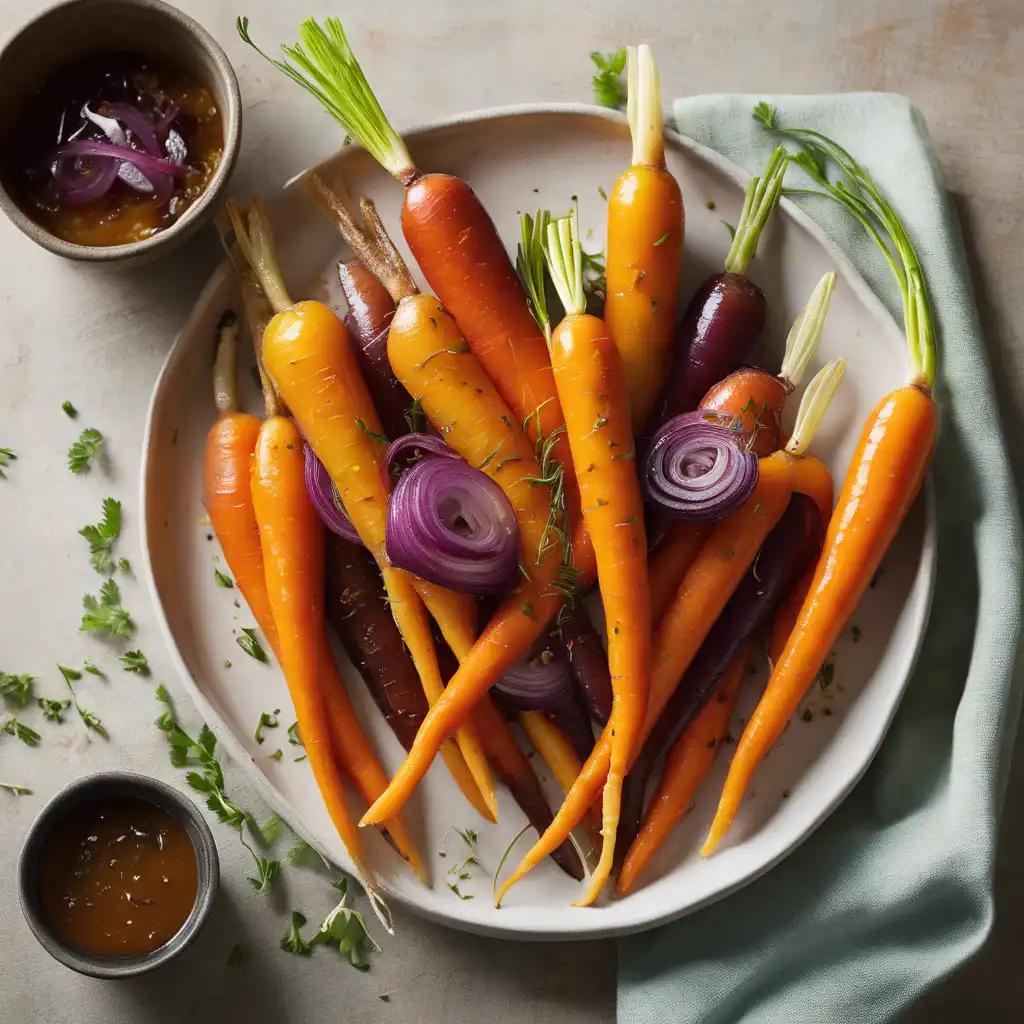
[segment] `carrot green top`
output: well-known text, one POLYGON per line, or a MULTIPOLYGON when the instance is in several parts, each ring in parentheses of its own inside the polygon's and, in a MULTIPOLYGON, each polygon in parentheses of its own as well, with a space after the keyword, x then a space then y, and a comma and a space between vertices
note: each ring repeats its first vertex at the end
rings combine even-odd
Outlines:
POLYGON ((831 198, 840 204, 861 224, 883 253, 897 281, 903 299, 905 332, 910 356, 910 384, 930 392, 934 385, 936 370, 936 340, 932 310, 923 271, 915 248, 901 219, 865 169, 842 146, 818 131, 811 129, 782 127, 777 124, 775 108, 764 101, 755 106, 753 116, 771 130, 797 139, 805 149, 797 154, 787 154, 789 161, 801 167, 820 188, 786 188, 787 193, 817 195, 831 198), (842 178, 835 183, 827 178, 827 164, 830 160, 842 171, 842 178))
POLYGON ((404 143, 387 119, 350 47, 340 19, 333 17, 326 18, 323 27, 312 17, 300 24, 300 42, 290 46, 282 44, 281 48, 288 59, 278 60, 269 56, 254 43, 248 32, 248 18, 238 17, 236 25, 239 36, 269 62, 317 99, 342 126, 347 134, 359 141, 365 148, 390 174, 406 184, 418 174, 404 143))

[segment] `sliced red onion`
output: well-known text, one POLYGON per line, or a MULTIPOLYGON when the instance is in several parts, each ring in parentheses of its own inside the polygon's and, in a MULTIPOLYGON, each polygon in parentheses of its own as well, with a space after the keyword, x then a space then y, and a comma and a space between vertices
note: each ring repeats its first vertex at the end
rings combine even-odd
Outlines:
POLYGON ((119 164, 114 160, 91 158, 72 159, 55 161, 53 168, 54 181, 62 197, 73 205, 85 205, 105 195, 117 180, 119 164))
POLYGON ((499 485, 458 457, 434 453, 410 466, 395 484, 389 504, 386 527, 386 552, 391 563, 423 578, 462 592, 480 595, 502 593, 517 579, 519 551, 518 531, 512 506, 499 485))
MULTIPOLYGON (((155 157, 161 156, 161 148, 154 126, 138 108, 126 103, 106 103, 99 109, 106 118, 114 119, 130 132, 135 141, 140 145, 145 152, 155 157)), ((117 141, 107 133, 111 142, 117 141)))
POLYGON ((304 447, 304 468, 306 489, 319 516, 329 530, 346 540, 356 544, 362 544, 358 534, 344 510, 339 494, 326 469, 307 443, 304 447))
POLYGON ((574 683, 569 664, 562 652, 551 646, 546 646, 539 651, 535 650, 517 662, 499 678, 496 687, 518 710, 550 710, 570 706, 575 698, 574 683))
POLYGON ((425 457, 440 457, 457 460, 461 457, 449 447, 440 437, 420 432, 412 432, 402 436, 390 443, 385 453, 381 472, 386 488, 390 490, 395 480, 412 465, 425 457))
POLYGON ((730 426, 734 417, 710 411, 695 411, 676 416, 661 427, 652 439, 644 461, 643 483, 648 499, 675 519, 706 522, 719 520, 736 510, 752 493, 758 481, 758 457, 745 449, 743 433, 730 426))
POLYGON ((59 149, 57 155, 58 159, 69 157, 106 157, 131 162, 145 174, 161 174, 184 178, 189 168, 147 154, 132 148, 98 140, 85 140, 79 139, 66 144, 59 149))

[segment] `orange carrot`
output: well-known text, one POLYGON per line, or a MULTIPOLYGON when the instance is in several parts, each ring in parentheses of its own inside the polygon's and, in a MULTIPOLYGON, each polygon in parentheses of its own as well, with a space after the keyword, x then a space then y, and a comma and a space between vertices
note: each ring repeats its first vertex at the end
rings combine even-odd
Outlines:
POLYGON ((277 629, 280 658, 309 762, 328 811, 362 879, 371 877, 365 867, 359 834, 347 807, 341 774, 335 760, 320 675, 323 582, 322 527, 305 489, 301 434, 289 418, 274 415, 263 421, 252 464, 252 493, 256 517, 259 524, 268 595, 277 629))
POLYGON ((638 877, 678 822, 690 809, 696 791, 712 766, 725 739, 729 723, 752 650, 749 644, 733 661, 708 702, 689 728, 681 736, 668 755, 661 780, 648 806, 640 832, 629 848, 618 878, 616 892, 625 895, 631 890, 638 877))
MULTIPOLYGON (((836 200, 862 224, 881 249, 899 285, 903 299, 910 368, 908 383, 880 399, 866 422, 829 524, 821 559, 796 624, 775 666, 763 695, 737 746, 714 820, 701 853, 712 854, 733 821, 754 772, 799 705, 878 568, 924 480, 933 452, 937 428, 937 412, 931 393, 935 377, 936 349, 931 307, 919 258, 899 217, 866 172, 843 148, 818 132, 783 130, 798 137, 813 157, 801 162, 824 193, 836 200), (843 188, 832 185, 822 169, 830 159, 843 171, 843 188)), ((761 104, 756 116, 774 129, 774 110, 761 104)))
MULTIPOLYGON (((786 510, 793 490, 797 457, 785 450, 759 460, 759 476, 753 493, 735 513, 714 524, 709 537, 677 590, 674 600, 658 624, 653 641, 651 680, 647 711, 638 741, 642 746, 710 630, 756 556, 761 544, 786 510)), ((498 893, 498 903, 512 886, 527 873, 575 826, 597 795, 610 763, 610 730, 607 726, 553 823, 498 893)), ((791 444, 802 452, 813 436, 842 374, 842 360, 836 360, 822 371, 807 389, 791 444)))
MULTIPOLYGON (((385 446, 380 442, 380 424, 359 370, 343 324, 330 309, 317 302, 291 303, 277 266, 269 224, 261 205, 254 202, 247 229, 236 216, 235 230, 271 304, 278 311, 263 333, 262 362, 309 443, 330 474, 359 536, 380 567, 395 620, 407 645, 429 702, 438 700, 443 690, 428 618, 411 576, 390 566, 385 551, 386 493, 380 470, 385 446)), ((490 821, 497 820, 493 781, 480 741, 468 723, 457 735, 460 757, 449 750, 444 755, 451 772, 470 802, 490 821), (466 777, 465 764, 474 781, 466 777)))
POLYGON ((609 735, 609 770, 603 793, 602 853, 580 905, 590 905, 599 895, 611 871, 620 810, 622 782, 637 748, 648 700, 651 666, 651 630, 644 509, 637 472, 627 385, 622 358, 603 321, 586 313, 576 212, 549 225, 545 256, 566 315, 552 334, 551 350, 555 379, 566 420, 566 432, 574 462, 585 520, 594 549, 607 628, 609 669, 613 690, 612 710, 606 730, 609 735))
POLYGON ((656 627, 672 602, 680 584, 695 560, 711 531, 711 524, 679 521, 671 524, 660 544, 648 556, 648 571, 652 625, 656 627))
POLYGON ((604 318, 622 358, 628 388, 634 432, 639 433, 648 421, 671 365, 684 237, 685 217, 679 184, 666 168, 659 77, 649 46, 629 47, 627 112, 633 143, 632 166, 619 177, 608 196, 607 254, 606 263, 607 293, 604 318))

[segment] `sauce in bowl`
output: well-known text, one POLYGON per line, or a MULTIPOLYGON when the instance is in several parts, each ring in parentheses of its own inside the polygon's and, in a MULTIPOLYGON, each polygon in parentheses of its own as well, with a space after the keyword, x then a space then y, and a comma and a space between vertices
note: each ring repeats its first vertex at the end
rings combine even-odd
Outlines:
POLYGON ((185 828, 167 811, 139 798, 113 798, 81 804, 56 823, 42 845, 38 865, 38 894, 41 910, 55 936, 69 947, 98 956, 124 958, 144 956, 160 948, 178 932, 191 913, 198 890, 197 854, 185 828))
POLYGON ((5 176, 15 199, 27 215, 54 235, 66 241, 87 246, 113 246, 142 240, 173 224, 206 189, 221 160, 224 142, 222 121, 211 91, 189 74, 127 53, 95 53, 58 71, 26 102, 7 144, 5 176), (138 153, 137 163, 81 150, 119 152, 138 153))

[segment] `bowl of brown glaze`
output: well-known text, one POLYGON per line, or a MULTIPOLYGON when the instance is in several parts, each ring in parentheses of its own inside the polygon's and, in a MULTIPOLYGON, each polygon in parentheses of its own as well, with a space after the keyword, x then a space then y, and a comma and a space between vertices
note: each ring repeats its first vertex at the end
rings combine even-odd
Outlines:
POLYGON ((68 259, 107 263, 145 262, 176 247, 209 219, 221 200, 237 159, 241 135, 241 102, 235 73, 219 44, 195 20, 160 0, 68 0, 43 12, 9 39, 0 54, 0 208, 23 233, 48 250, 68 259))
POLYGON ((131 977, 157 969, 176 957, 197 937, 209 917, 219 886, 219 860, 213 835, 198 808, 177 790, 154 779, 126 772, 109 772, 84 777, 70 784, 47 803, 28 832, 18 864, 19 899, 27 923, 42 946, 58 961, 81 974, 109 980, 131 977))

